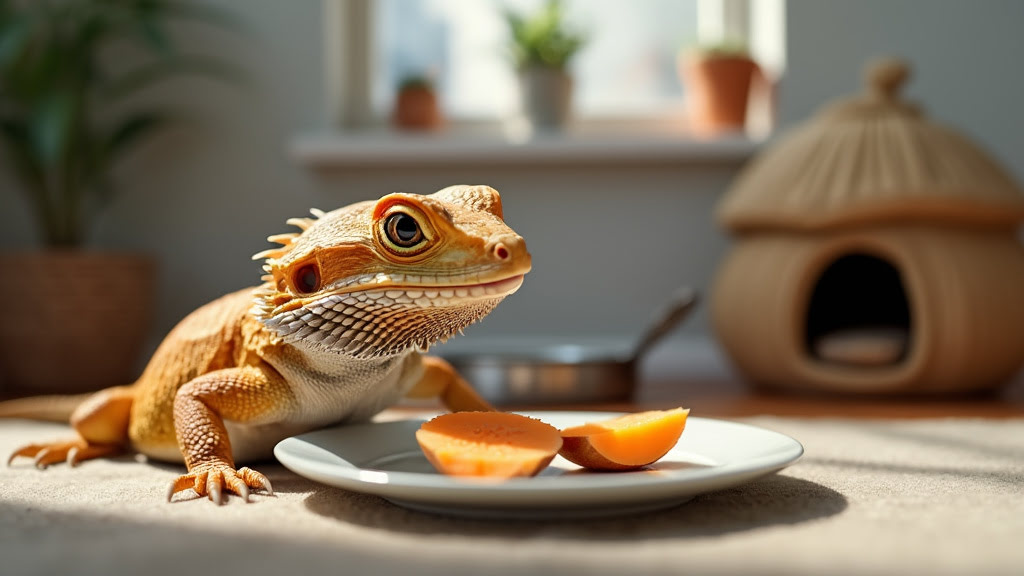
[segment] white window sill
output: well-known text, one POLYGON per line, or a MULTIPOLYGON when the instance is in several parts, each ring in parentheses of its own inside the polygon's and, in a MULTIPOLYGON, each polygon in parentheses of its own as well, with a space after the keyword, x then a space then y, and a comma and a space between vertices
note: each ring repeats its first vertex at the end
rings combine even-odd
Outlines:
POLYGON ((753 155, 764 141, 739 135, 700 140, 689 135, 658 132, 569 131, 564 133, 535 135, 525 139, 514 139, 499 134, 452 130, 433 133, 408 133, 385 130, 346 132, 316 132, 299 134, 289 143, 289 153, 294 160, 308 168, 453 165, 470 162, 501 165, 612 164, 619 165, 661 163, 721 163, 740 164, 753 155))

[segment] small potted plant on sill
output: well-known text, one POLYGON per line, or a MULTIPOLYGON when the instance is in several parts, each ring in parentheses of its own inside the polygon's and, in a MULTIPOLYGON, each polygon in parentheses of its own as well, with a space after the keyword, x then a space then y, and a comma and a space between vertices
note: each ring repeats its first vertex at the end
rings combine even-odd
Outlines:
POLYGON ((756 78, 760 77, 761 73, 757 63, 751 58, 745 45, 737 42, 725 42, 680 52, 678 60, 680 77, 687 91, 687 112, 693 131, 699 135, 711 136, 743 132, 746 126, 748 105, 752 87, 756 78))
POLYGON ((198 74, 225 79, 237 73, 216 59, 177 53, 171 39, 170 20, 199 20, 221 26, 232 23, 225 14, 200 4, 175 0, 68 0, 49 2, 0 0, 0 142, 3 154, 2 170, 8 170, 36 220, 42 246, 40 250, 0 251, 0 301, 5 303, 0 329, 0 395, 86 391, 131 381, 150 324, 156 264, 150 255, 90 249, 87 240, 95 218, 115 194, 112 170, 121 157, 172 119, 164 110, 148 109, 139 92, 178 74, 198 74), (123 63, 137 65, 124 71, 123 63))
POLYGON ((436 130, 443 124, 443 118, 434 86, 430 79, 424 75, 411 75, 402 80, 397 91, 392 119, 394 124, 398 129, 423 131, 436 130))
POLYGON ((569 29, 565 23, 563 2, 559 0, 549 0, 538 12, 526 17, 510 12, 505 13, 511 36, 511 48, 519 79, 523 110, 532 127, 541 130, 555 130, 563 128, 570 117, 573 88, 572 78, 567 69, 569 61, 586 44, 583 35, 569 29))

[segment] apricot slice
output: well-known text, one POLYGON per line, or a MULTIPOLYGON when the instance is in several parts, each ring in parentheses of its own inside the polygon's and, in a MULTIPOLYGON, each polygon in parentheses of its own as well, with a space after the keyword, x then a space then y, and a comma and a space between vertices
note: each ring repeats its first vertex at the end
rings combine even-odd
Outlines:
POLYGON ((440 472, 447 475, 504 478, 535 475, 548 465, 557 453, 562 444, 562 437, 557 429, 541 421, 517 414, 497 412, 458 412, 439 416, 423 424, 416 434, 416 439, 429 462, 440 472))
POLYGON ((653 463, 665 456, 677 443, 684 429, 689 410, 680 408, 663 411, 649 411, 624 415, 604 421, 589 423, 561 430, 563 444, 559 453, 568 460, 587 469, 598 470, 633 470, 653 463))

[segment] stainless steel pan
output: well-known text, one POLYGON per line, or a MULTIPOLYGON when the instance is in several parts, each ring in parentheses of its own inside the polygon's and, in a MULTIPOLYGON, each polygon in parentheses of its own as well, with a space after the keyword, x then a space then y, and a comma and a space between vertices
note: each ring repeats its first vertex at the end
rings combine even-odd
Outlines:
POLYGON ((685 288, 676 292, 656 320, 631 347, 627 348, 589 343, 545 343, 534 340, 492 344, 486 349, 467 349, 441 353, 479 393, 492 403, 500 405, 522 405, 611 402, 628 400, 634 392, 639 365, 649 350, 682 321, 696 304, 697 296, 693 289, 685 288))

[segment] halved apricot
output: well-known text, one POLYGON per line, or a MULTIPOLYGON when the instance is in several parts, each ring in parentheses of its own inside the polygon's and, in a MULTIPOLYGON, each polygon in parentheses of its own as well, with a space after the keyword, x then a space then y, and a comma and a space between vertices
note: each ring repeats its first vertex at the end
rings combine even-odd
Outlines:
POLYGON ((563 444, 559 452, 564 458, 585 468, 596 470, 633 470, 653 463, 665 456, 677 443, 684 429, 689 410, 680 408, 663 411, 649 411, 624 415, 600 422, 594 422, 564 429, 561 433, 563 444))
POLYGON ((562 445, 562 439, 557 429, 541 421, 517 414, 497 412, 458 412, 439 416, 423 424, 416 434, 416 438, 427 459, 438 471, 448 475, 504 478, 535 475, 550 463, 562 445))

